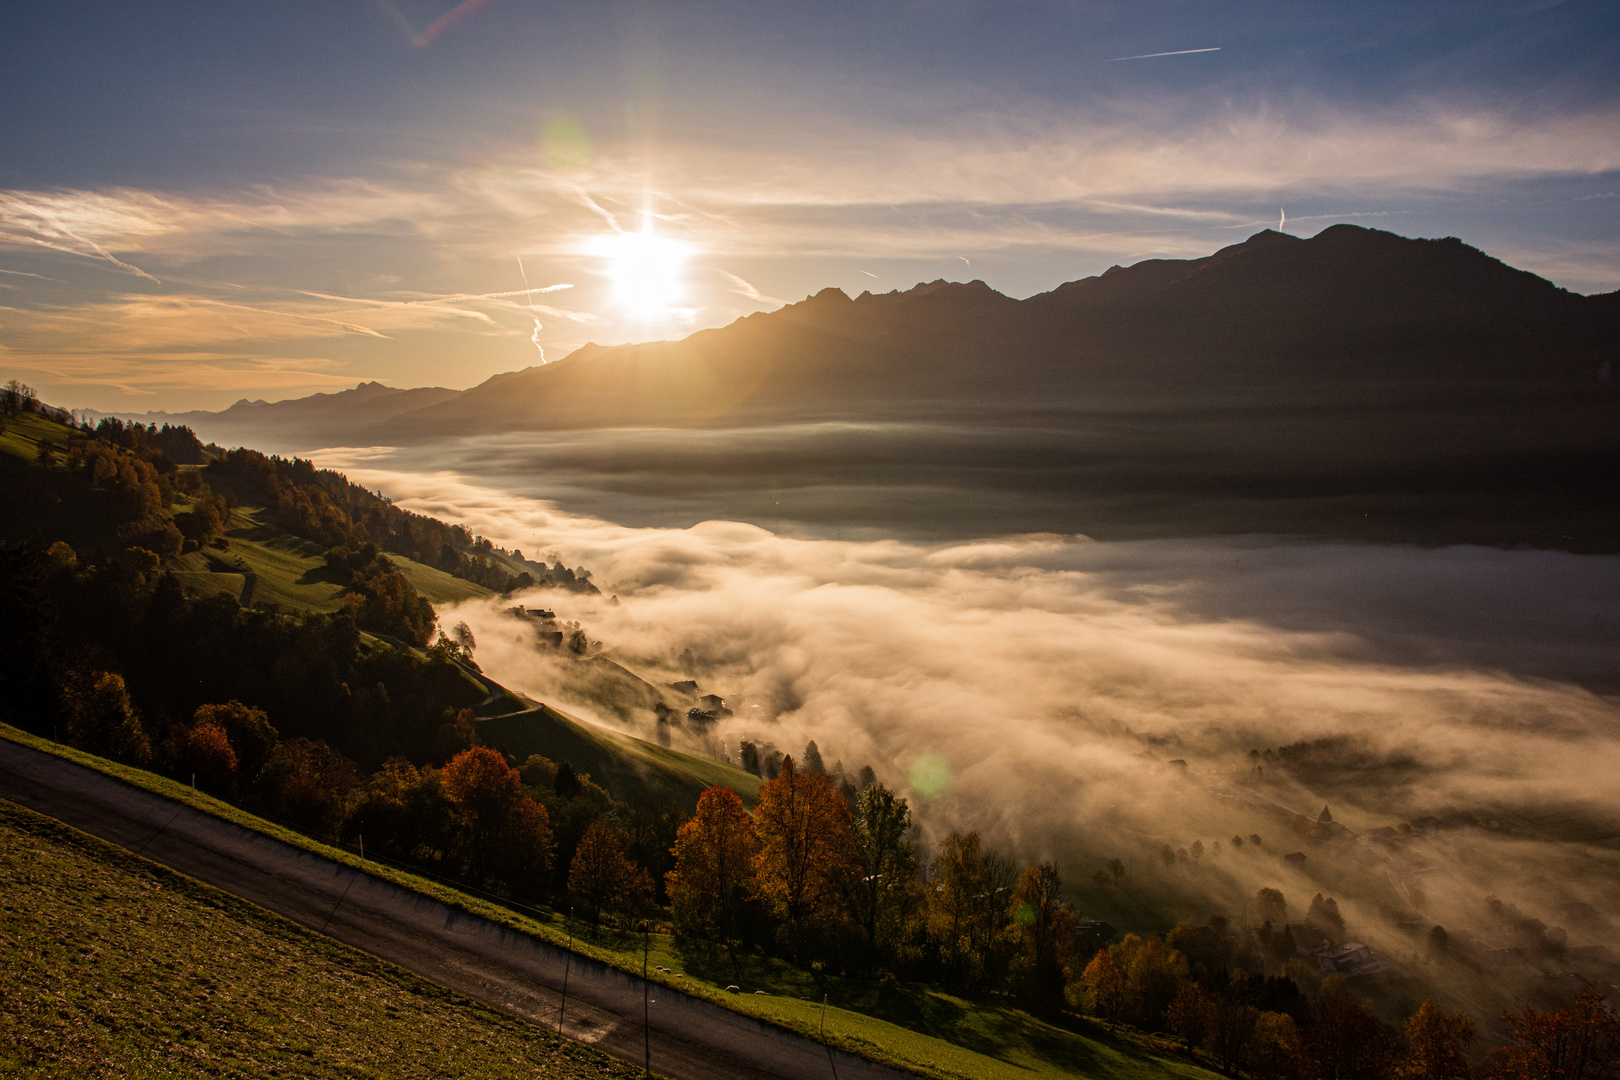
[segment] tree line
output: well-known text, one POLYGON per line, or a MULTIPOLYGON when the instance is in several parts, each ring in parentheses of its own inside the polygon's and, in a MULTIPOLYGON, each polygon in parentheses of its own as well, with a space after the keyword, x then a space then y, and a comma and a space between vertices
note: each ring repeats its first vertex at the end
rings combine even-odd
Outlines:
POLYGON ((339 471, 320 469, 308 460, 267 455, 251 449, 239 448, 223 451, 207 465, 205 476, 230 484, 241 493, 274 509, 283 528, 328 548, 359 549, 368 544, 505 594, 547 583, 579 591, 596 593, 595 585, 560 563, 555 568, 547 567, 538 578, 527 570, 511 573, 491 557, 497 553, 521 560, 521 553, 506 552, 461 526, 401 509, 383 496, 353 483, 339 471))

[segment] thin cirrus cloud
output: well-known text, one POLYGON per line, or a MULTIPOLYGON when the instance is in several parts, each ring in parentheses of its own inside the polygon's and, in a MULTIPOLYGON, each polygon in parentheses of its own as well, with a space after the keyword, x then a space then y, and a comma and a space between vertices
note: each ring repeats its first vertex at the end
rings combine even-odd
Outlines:
MULTIPOLYGON (((587 241, 646 218, 693 249, 689 303, 664 332, 719 323, 835 284, 856 292, 885 264, 877 289, 962 273, 962 256, 994 286, 1019 296, 1141 257, 1197 257, 1277 222, 1280 203, 1296 229, 1352 220, 1418 235, 1457 234, 1492 251, 1492 240, 1449 220, 1477 205, 1513 203, 1525 184, 1576 184, 1566 201, 1603 194, 1620 168, 1620 117, 1602 107, 1547 118, 1431 100, 1374 116, 1317 105, 1237 109, 1193 123, 1151 103, 1113 103, 1092 117, 965 115, 931 127, 805 121, 791 140, 670 137, 633 153, 605 142, 585 168, 548 169, 537 150, 512 149, 485 161, 424 164, 386 176, 258 185, 233 191, 62 190, 0 192, 0 258, 9 274, 6 357, 50 388, 54 356, 175 356, 184 349, 295 357, 314 339, 336 344, 322 353, 338 370, 365 371, 399 384, 464 385, 531 362, 532 340, 558 356, 590 338, 607 344, 646 336, 650 327, 615 317, 602 267, 585 253, 587 241), (342 280, 310 280, 306 253, 312 243, 344 265, 342 280), (538 288, 524 289, 513 256, 523 257, 538 288), (542 313, 528 299, 564 283, 542 313)), ((1515 263, 1588 291, 1620 278, 1614 244, 1489 225, 1515 263)), ((127 370, 108 387, 133 384, 127 370)))

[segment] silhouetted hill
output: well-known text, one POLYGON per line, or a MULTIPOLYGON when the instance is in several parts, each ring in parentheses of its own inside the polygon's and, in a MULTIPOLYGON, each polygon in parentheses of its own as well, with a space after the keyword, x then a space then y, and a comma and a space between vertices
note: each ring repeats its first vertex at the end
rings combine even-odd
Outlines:
POLYGON ((1397 406, 1438 397, 1503 401, 1592 391, 1620 327, 1620 307, 1610 298, 1575 295, 1454 240, 1416 240, 1342 224, 1305 241, 1268 230, 1201 260, 1152 260, 1072 283, 1020 303, 982 284, 929 283, 905 292, 850 298, 831 288, 792 305, 677 341, 604 348, 589 345, 559 363, 510 374, 383 426, 389 442, 469 430, 780 422, 835 417, 989 416, 1004 410, 1136 410, 1216 404, 1233 407, 1346 404, 1397 406))
POLYGON ((112 414, 122 419, 190 426, 205 441, 275 450, 304 449, 343 442, 342 434, 371 428, 398 415, 454 399, 460 392, 438 386, 403 390, 370 380, 348 390, 274 402, 241 400, 220 412, 198 411, 179 413, 112 414))

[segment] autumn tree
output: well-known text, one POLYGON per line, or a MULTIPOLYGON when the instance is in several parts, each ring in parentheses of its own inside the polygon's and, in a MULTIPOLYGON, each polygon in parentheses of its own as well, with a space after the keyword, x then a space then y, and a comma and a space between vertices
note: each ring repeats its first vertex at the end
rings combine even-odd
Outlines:
POLYGON ((868 955, 873 957, 877 951, 880 927, 891 927, 908 904, 917 871, 917 857, 905 839, 912 824, 908 802, 896 796, 881 784, 874 782, 862 790, 857 798, 853 824, 857 865, 847 878, 851 912, 865 932, 868 955))
POLYGON ((729 938, 740 934, 745 902, 754 885, 755 840, 752 821, 737 794, 730 787, 714 786, 701 793, 694 816, 678 830, 674 846, 675 868, 666 875, 666 887, 672 902, 675 923, 685 932, 717 938, 729 938))
POLYGON ((627 913, 634 913, 648 906, 651 900, 651 881, 645 870, 632 863, 624 854, 621 841, 607 821, 599 818, 586 830, 577 847, 569 869, 568 891, 590 909, 592 925, 598 925, 604 907, 627 913))
POLYGON ((1249 1074, 1257 1080, 1310 1080, 1312 1075, 1303 1037, 1294 1019, 1289 1014, 1267 1011, 1260 1014, 1256 1022, 1248 1063, 1249 1074))
POLYGON ((226 791, 238 772, 238 758, 224 727, 209 719, 194 726, 176 725, 171 733, 175 757, 175 772, 183 778, 188 774, 194 776, 198 784, 206 790, 226 791))
POLYGON ((1205 1038, 1205 1045, 1221 1068, 1230 1075, 1236 1075, 1247 1068, 1258 1022, 1261 1014, 1256 1007, 1228 994, 1215 997, 1205 1038))
POLYGON ((1124 978, 1108 949, 1100 949, 1083 971, 1081 978, 1085 993, 1086 1007, 1091 1014, 1107 1019, 1116 1019, 1122 1015, 1124 1007, 1124 978))
POLYGON ((849 808, 831 780, 825 773, 800 772, 791 757, 786 757, 776 778, 762 787, 755 814, 756 854, 756 891, 784 922, 795 950, 801 949, 811 927, 833 913, 841 879, 859 866, 849 808))
POLYGON ((1013 964, 1013 987, 1018 996, 1038 1010, 1049 1011, 1061 1006, 1063 989, 1067 979, 1067 962, 1073 946, 1074 921, 1072 910, 1062 901, 1062 883, 1057 865, 1051 861, 1028 866, 1019 879, 1010 899, 1009 913, 1019 950, 1013 964))
POLYGON ((256 784, 258 799, 272 813, 307 831, 332 836, 340 834, 347 817, 350 797, 360 786, 360 776, 355 763, 323 741, 299 738, 280 743, 271 754, 256 784))
POLYGON ((212 723, 223 729, 237 758, 237 774, 246 783, 256 777, 279 740, 279 734, 263 710, 245 705, 241 701, 232 700, 223 704, 205 704, 197 708, 193 717, 193 725, 198 728, 212 723))
POLYGON ((1184 1048, 1201 1046, 1211 1023, 1211 1017, 1214 1007, 1214 998, 1202 984, 1190 980, 1181 984, 1166 1011, 1165 1021, 1170 1031, 1180 1037, 1184 1048))
POLYGON ((1613 1080, 1620 1075, 1620 1018, 1597 987, 1590 986, 1576 994, 1572 1003, 1559 1010, 1541 1012, 1529 1007, 1522 1014, 1502 1013, 1502 1021, 1511 1033, 1511 1041, 1491 1052, 1497 1075, 1512 1080, 1613 1080))
POLYGON ((1394 1069, 1395 1080, 1469 1080, 1472 1072, 1467 1050, 1474 1037, 1473 1020, 1461 1011, 1449 1014, 1442 1013, 1432 998, 1426 998, 1417 1011, 1404 1024, 1409 1047, 1394 1069))
POLYGON ((1108 949, 1123 978, 1121 1017, 1150 1030, 1159 1027, 1165 1011, 1173 999, 1181 983, 1188 978, 1188 964, 1182 954, 1156 935, 1144 939, 1133 933, 1108 949))
POLYGON ((627 857, 647 870, 654 887, 655 899, 659 899, 658 890, 665 885, 666 874, 675 866, 673 849, 680 828, 690 816, 674 803, 660 798, 643 798, 628 804, 617 818, 627 857))
POLYGON ((363 837, 367 848, 397 857, 432 862, 448 856, 457 844, 459 809, 444 791, 436 769, 419 769, 401 756, 387 759, 367 781, 365 791, 355 807, 350 822, 352 829, 363 837))
POLYGON ((495 749, 475 746, 456 755, 442 770, 443 789, 458 808, 464 830, 469 873, 478 881, 498 876, 515 885, 531 883, 536 868, 550 867, 554 844, 551 826, 546 810, 522 794, 520 776, 495 749))
POLYGON ((986 976, 999 960, 998 948, 1006 920, 1006 899, 1016 878, 1016 868, 1005 856, 984 849, 978 832, 952 833, 943 843, 933 865, 929 919, 931 935, 938 944, 943 960, 968 982, 986 976))
POLYGON ((395 636, 414 646, 428 646, 436 623, 436 616, 430 602, 418 594, 407 578, 384 559, 378 559, 377 565, 387 568, 357 580, 345 602, 345 610, 351 611, 357 625, 367 630, 395 636))
POLYGON ((1369 1011, 1352 997, 1343 978, 1334 974, 1324 979, 1311 1011, 1306 1046, 1320 1080, 1380 1080, 1388 1075, 1390 1063, 1390 1046, 1383 1029, 1369 1011))
POLYGON ((70 741, 86 750, 139 765, 147 764, 153 755, 150 740, 141 723, 122 677, 114 672, 78 673, 69 679, 63 693, 66 718, 66 732, 70 741))

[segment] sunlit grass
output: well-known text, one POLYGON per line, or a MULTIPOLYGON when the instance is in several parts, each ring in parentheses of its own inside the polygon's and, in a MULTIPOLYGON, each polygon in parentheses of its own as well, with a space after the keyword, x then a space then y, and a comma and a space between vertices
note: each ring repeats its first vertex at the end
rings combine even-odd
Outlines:
POLYGON ((641 1075, 641 1069, 458 996, 424 979, 39 815, 0 800, 0 943, 7 957, 0 969, 0 1072, 9 1077, 152 1076, 374 1078, 451 1076, 572 1078, 641 1075))

